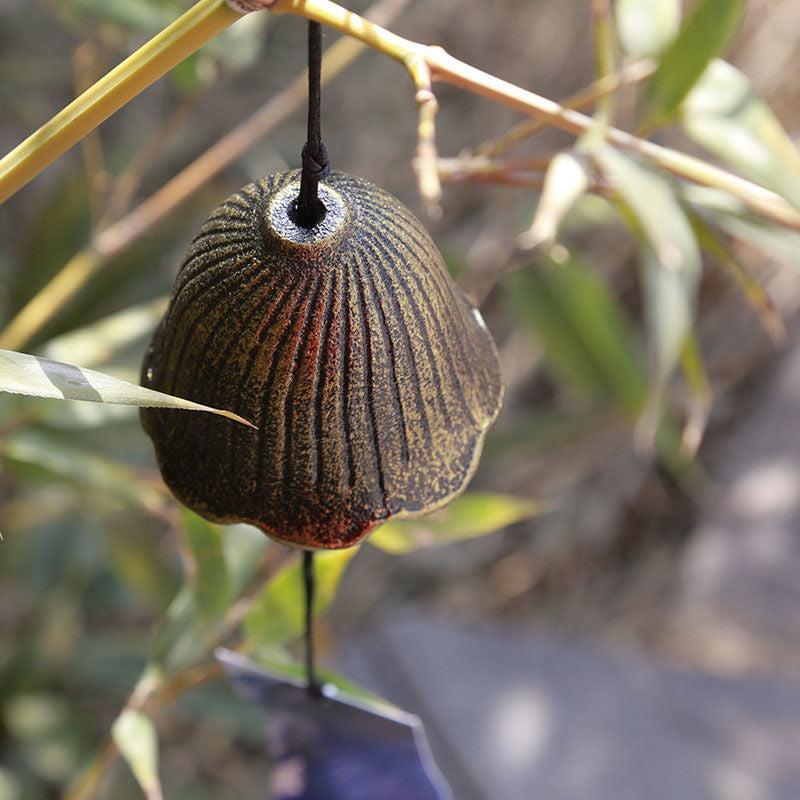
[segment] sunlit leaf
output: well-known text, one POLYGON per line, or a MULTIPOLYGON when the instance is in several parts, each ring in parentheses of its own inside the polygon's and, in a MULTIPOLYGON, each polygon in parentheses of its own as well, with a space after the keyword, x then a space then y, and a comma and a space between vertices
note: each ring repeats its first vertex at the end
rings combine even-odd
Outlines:
POLYGON ((678 35, 664 53, 657 69, 645 85, 640 115, 640 128, 649 129, 672 119, 684 99, 698 80, 711 60, 720 54, 728 44, 737 30, 744 8, 744 0, 699 0, 686 19, 678 35))
POLYGON ((220 528, 185 508, 181 516, 181 528, 192 556, 193 568, 188 578, 195 598, 196 605, 201 615, 208 619, 217 618, 227 610, 232 600, 232 587, 223 549, 220 528))
POLYGON ((681 118, 684 129, 696 141, 729 164, 785 197, 795 205, 800 207, 800 156, 792 141, 771 109, 759 96, 746 76, 730 64, 718 59, 712 61, 681 107, 681 118))
POLYGON ((633 58, 645 58, 657 56, 677 36, 681 19, 681 4, 680 0, 621 0, 616 0, 614 10, 619 41, 624 51, 633 58))
POLYGON ((393 520, 385 524, 370 536, 369 543, 391 553, 405 553, 424 546, 434 546, 478 537, 492 533, 513 524, 533 517, 542 512, 542 505, 536 501, 512 495, 473 492, 469 492, 453 500, 448 506, 422 518, 411 520, 393 520))
POLYGON ((114 722, 111 729, 113 739, 121 755, 125 759, 148 800, 161 800, 162 794, 158 773, 158 739, 153 721, 145 713, 132 709, 125 709, 114 722))
MULTIPOLYGON (((256 647, 263 645, 275 645, 295 638, 302 633, 304 620, 304 592, 301 563, 296 561, 273 578, 253 605, 243 622, 247 642, 256 647)), ((314 560, 315 586, 314 611, 315 615, 321 614, 333 600, 340 580, 345 568, 358 548, 315 552, 314 560)))
POLYGON ((47 398, 80 400, 145 407, 165 407, 215 413, 253 427, 251 423, 228 411, 216 409, 139 386, 103 373, 40 357, 6 350, 0 350, 0 391, 47 398))
POLYGON ((546 361, 566 383, 593 397, 613 401, 627 417, 636 417, 640 411, 646 395, 647 381, 635 329, 611 290, 596 272, 574 259, 562 264, 542 263, 540 267, 519 273, 511 283, 510 292, 513 307, 526 326, 530 327, 544 346, 546 361))
POLYGON ((530 229, 519 237, 519 245, 526 250, 545 242, 552 242, 555 238, 560 223, 576 202, 586 191, 589 185, 589 176, 583 159, 574 153, 564 152, 556 155, 551 161, 546 174, 542 191, 530 229))

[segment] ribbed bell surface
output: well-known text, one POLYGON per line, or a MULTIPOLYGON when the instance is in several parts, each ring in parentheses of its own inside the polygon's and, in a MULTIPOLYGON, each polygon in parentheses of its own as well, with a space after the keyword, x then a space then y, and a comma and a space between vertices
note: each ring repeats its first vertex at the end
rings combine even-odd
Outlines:
POLYGON ((419 221, 399 201, 368 181, 336 172, 319 185, 319 195, 328 212, 317 226, 306 229, 294 224, 292 206, 299 190, 299 171, 271 176, 241 189, 214 211, 193 242, 178 275, 168 309, 152 340, 142 371, 145 386, 236 412, 257 425, 257 431, 215 415, 160 409, 142 409, 143 426, 153 441, 164 480, 182 502, 213 521, 253 523, 277 540, 307 548, 337 548, 355 544, 377 524, 394 516, 414 516, 441 506, 464 488, 475 468, 485 432, 499 411, 503 390, 496 349, 481 318, 453 282, 436 247, 419 221))

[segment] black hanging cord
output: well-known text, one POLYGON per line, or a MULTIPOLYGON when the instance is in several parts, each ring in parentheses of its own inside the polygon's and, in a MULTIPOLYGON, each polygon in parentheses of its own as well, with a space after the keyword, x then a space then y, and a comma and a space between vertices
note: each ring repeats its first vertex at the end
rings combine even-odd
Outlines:
POLYGON ((330 173, 330 166, 327 151, 321 137, 321 72, 322 50, 322 31, 320 23, 309 20, 308 35, 308 115, 307 140, 302 150, 302 165, 300 189, 295 208, 295 223, 302 227, 311 228, 318 224, 325 215, 325 208, 318 196, 318 183, 330 173))
POLYGON ((303 577, 305 593, 305 636, 307 692, 314 697, 322 697, 321 685, 316 678, 315 674, 313 640, 313 604, 315 588, 315 579, 313 565, 314 550, 303 550, 303 577))

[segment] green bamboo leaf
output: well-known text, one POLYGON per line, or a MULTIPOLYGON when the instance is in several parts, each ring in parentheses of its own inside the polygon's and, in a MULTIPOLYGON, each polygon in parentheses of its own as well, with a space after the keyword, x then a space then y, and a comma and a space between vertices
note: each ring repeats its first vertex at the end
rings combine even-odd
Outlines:
POLYGON ((193 592, 196 606, 201 616, 208 620, 212 620, 221 616, 228 608, 232 600, 232 584, 223 549, 221 532, 219 528, 191 511, 184 509, 181 516, 181 529, 190 551, 194 563, 187 580, 193 592))
POLYGON ((46 398, 79 400, 145 407, 164 407, 209 412, 221 415, 254 428, 248 421, 229 411, 216 409, 139 386, 103 373, 69 364, 31 355, 0 349, 0 391, 46 398))
POLYGON ((411 551, 420 547, 442 545, 451 542, 475 538, 495 532, 512 524, 534 517, 542 512, 542 505, 536 501, 512 495, 474 492, 469 492, 453 500, 448 506, 420 519, 408 520, 394 520, 385 524, 370 536, 369 543, 387 552, 399 554, 411 551))
POLYGON ((132 709, 124 709, 111 727, 112 736, 121 755, 125 759, 148 800, 162 800, 162 792, 158 772, 158 738, 152 719, 142 712, 132 709))
POLYGON ((681 18, 681 1, 675 0, 617 0, 614 10, 619 41, 624 51, 632 58, 648 58, 658 56, 675 37, 679 31, 681 18))
POLYGON ((595 157, 618 195, 622 216, 631 226, 639 239, 640 263, 645 308, 653 365, 653 374, 656 393, 663 387, 677 364, 687 334, 691 330, 697 289, 701 272, 701 253, 691 225, 671 182, 660 174, 644 167, 604 143, 594 146, 595 157))
POLYGON ((723 51, 737 30, 744 8, 744 0, 699 0, 692 10, 677 36, 662 56, 658 68, 645 85, 640 114, 640 128, 650 129, 666 122, 673 118, 682 102, 703 73, 710 61, 723 51))
POLYGON ((730 64, 718 59, 711 62, 699 81, 681 106, 681 121, 688 135, 704 147, 734 167, 782 195, 796 206, 800 207, 800 156, 792 141, 771 109, 759 96, 746 76, 730 64))
MULTIPOLYGON (((244 630, 246 641, 254 647, 274 646, 298 637, 303 630, 304 618, 304 593, 301 564, 296 561, 275 576, 254 603, 244 620, 244 630)), ((324 612, 334 599, 338 585, 345 568, 358 548, 349 548, 341 550, 321 551, 315 553, 314 568, 316 585, 314 603, 314 614, 318 615, 324 612)))
POLYGON ((634 419, 640 412, 647 392, 647 380, 635 330, 632 323, 608 286, 596 272, 574 258, 561 264, 542 263, 541 267, 517 274, 509 287, 512 305, 522 322, 532 329, 543 345, 547 362, 567 385, 576 388, 595 399, 612 400, 624 415, 634 419))

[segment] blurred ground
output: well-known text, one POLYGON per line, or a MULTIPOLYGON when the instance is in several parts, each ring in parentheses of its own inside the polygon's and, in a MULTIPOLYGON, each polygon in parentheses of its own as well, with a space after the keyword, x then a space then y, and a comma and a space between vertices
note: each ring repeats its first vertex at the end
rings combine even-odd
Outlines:
MULTIPOLYGON (((800 297, 798 264, 782 265, 743 245, 739 250, 786 316, 791 340, 778 352, 729 278, 710 266, 703 283, 698 329, 715 394, 709 432, 698 456, 700 476, 683 482, 634 451, 630 427, 565 392, 543 367, 539 349, 509 318, 502 287, 490 292, 482 309, 500 347, 509 387, 506 407, 491 436, 474 486, 551 500, 553 512, 493 537, 395 558, 366 546, 353 563, 333 612, 320 630, 323 659, 424 714, 460 789, 459 800, 606 800, 783 800, 800 796, 800 780, 790 743, 800 741, 800 529, 799 353, 796 311, 800 297), (519 730, 502 709, 532 708, 519 730), (510 739, 483 740, 492 718, 510 739)), ((412 3, 392 29, 411 38, 441 44, 459 58, 550 97, 563 97, 591 80, 593 60, 586 2, 428 0, 412 3)), ((373 179, 420 212, 410 165, 416 122, 410 82, 400 66, 370 52, 324 92, 324 135, 335 167, 373 179)), ((70 21, 65 9, 91 9, 91 3, 37 4, 8 0, 0 14, 0 150, 7 151, 74 95, 67 64, 92 23, 70 21)), ((298 162, 304 115, 297 113, 145 243, 148 274, 138 275, 139 264, 119 264, 44 333, 50 335, 167 291, 183 248, 212 206, 243 182, 298 162)), ((139 195, 144 197, 302 70, 304 25, 286 16, 269 24, 258 66, 230 72, 198 95, 187 124, 145 175, 139 195)), ((64 189, 82 168, 77 147, 3 207, 0 217, 0 312, 26 298, 75 251, 75 239, 45 235, 60 220, 47 207, 68 202, 64 189), (14 270, 44 240, 52 251, 23 276, 14 270)), ((429 225, 449 263, 468 287, 501 269, 514 237, 529 223, 536 196, 523 189, 446 185, 442 218, 429 225)), ((94 747, 135 676, 135 658, 170 587, 163 582, 147 603, 125 594, 124 614, 98 610, 78 624, 53 597, 54 627, 83 629, 100 689, 62 685, 91 707, 85 747, 94 747)), ((753 3, 730 59, 749 76, 795 138, 800 130, 797 54, 800 20, 793 0, 753 3)), ((261 771, 256 738, 235 738, 239 720, 193 726, 184 708, 163 718, 164 772, 233 787, 231 796, 257 796, 261 771)), ((441 87, 438 140, 442 155, 452 155, 506 129, 518 115, 449 87, 441 87)), ((139 137, 179 99, 176 88, 163 80, 100 129, 110 170, 126 163, 139 137)), ((611 282, 627 307, 639 309, 632 246, 619 227, 575 231, 573 242, 611 282)), ((0 621, 7 630, 24 630, 30 598, 0 591, 0 621)), ((569 140, 547 132, 521 152, 544 153, 569 140)), ((112 784, 120 798, 137 795, 119 769, 112 784)), ((129 535, 150 543, 161 533, 152 521, 129 535)), ((70 665, 69 644, 55 637, 55 662, 70 665)), ((145 37, 119 34, 118 49, 127 52, 145 37)), ((143 442, 133 439, 136 458, 150 458, 143 442)), ((120 53, 99 48, 100 58, 113 63, 120 53)), ((623 101, 619 111, 623 127, 630 110, 623 101)), ((0 764, 5 755, 0 726, 0 764)))

